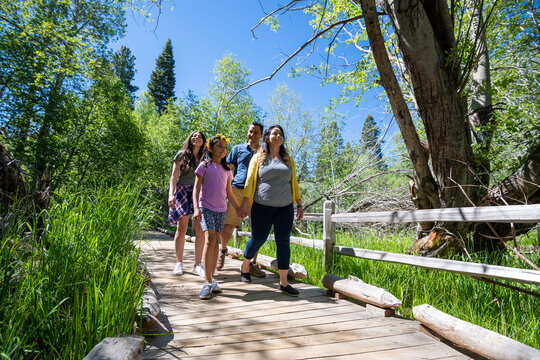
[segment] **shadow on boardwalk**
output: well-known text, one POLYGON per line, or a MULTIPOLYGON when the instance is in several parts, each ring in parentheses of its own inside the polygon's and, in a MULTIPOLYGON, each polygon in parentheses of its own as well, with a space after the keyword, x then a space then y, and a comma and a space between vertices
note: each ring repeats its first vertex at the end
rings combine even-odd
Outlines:
POLYGON ((159 319, 168 330, 147 338, 144 359, 323 359, 467 359, 471 358, 455 349, 420 332, 417 322, 397 317, 383 318, 368 314, 365 307, 345 300, 336 300, 327 296, 325 290, 299 282, 294 283, 300 292, 299 298, 292 298, 277 291, 278 275, 268 271, 264 279, 255 278, 251 284, 243 284, 240 280, 240 261, 227 259, 225 267, 215 276, 224 292, 207 301, 198 299, 203 280, 192 272, 194 252, 193 243, 186 243, 184 254, 184 276, 173 276, 172 271, 176 261, 172 237, 156 232, 146 232, 146 241, 141 247, 162 311, 159 319))

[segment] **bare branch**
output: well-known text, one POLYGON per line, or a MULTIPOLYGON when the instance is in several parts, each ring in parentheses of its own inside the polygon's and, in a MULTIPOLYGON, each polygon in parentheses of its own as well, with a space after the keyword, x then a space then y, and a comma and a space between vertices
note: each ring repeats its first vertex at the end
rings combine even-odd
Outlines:
POLYGON ((262 24, 267 19, 277 12, 281 11, 283 9, 288 8, 300 0, 292 0, 287 4, 283 6, 276 9, 265 16, 254 26, 250 29, 251 32, 254 40, 258 38, 255 35, 254 30, 262 24))
POLYGON ((292 54, 286 59, 268 76, 258 80, 236 91, 222 108, 226 108, 235 97, 241 92, 248 89, 257 84, 265 81, 270 80, 292 59, 303 50, 311 43, 335 27, 361 18, 363 17, 363 15, 359 15, 354 17, 349 18, 338 21, 330 25, 326 28, 324 30, 320 31, 313 36, 306 42, 302 45, 292 54))

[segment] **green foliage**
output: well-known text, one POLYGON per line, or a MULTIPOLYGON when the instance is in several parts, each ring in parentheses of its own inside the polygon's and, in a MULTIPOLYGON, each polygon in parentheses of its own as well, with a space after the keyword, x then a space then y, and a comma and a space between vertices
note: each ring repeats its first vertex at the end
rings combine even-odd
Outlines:
POLYGON ((97 69, 102 66, 101 60, 107 53, 106 44, 121 35, 125 26, 123 4, 118 2, 105 3, 93 0, 52 2, 48 1, 18 1, 14 2, 2 0, 0 4, 0 71, 0 125, 5 133, 12 139, 14 156, 25 164, 37 180, 46 168, 49 168, 53 174, 60 165, 56 163, 59 145, 54 137, 70 136, 64 132, 70 122, 81 121, 71 111, 77 107, 79 99, 86 83, 90 82, 97 69))
POLYGON ((51 137, 49 141, 57 143, 59 153, 56 159, 60 166, 53 180, 53 188, 58 187, 62 184, 93 182, 97 179, 110 184, 116 184, 126 179, 129 173, 129 179, 136 179, 142 168, 143 164, 137 160, 141 158, 146 140, 143 129, 133 116, 131 108, 131 100, 125 91, 124 86, 110 69, 106 69, 96 78, 98 79, 84 95, 77 108, 73 110, 72 114, 85 121, 74 121, 66 124, 65 133, 72 135, 68 137, 51 137), (62 153, 60 149, 67 150, 62 153))
POLYGON ((11 233, 1 239, 0 260, 0 353, 12 359, 34 358, 47 359, 64 359, 81 358, 105 337, 132 333, 137 308, 141 301, 145 278, 138 274, 138 250, 134 245, 147 221, 150 212, 147 204, 140 201, 139 191, 129 184, 108 189, 97 188, 78 191, 74 188, 67 188, 64 194, 54 198, 49 211, 47 226, 40 237, 36 234, 34 224, 21 222, 11 233))
POLYGON ((208 94, 208 98, 214 111, 207 115, 203 124, 206 124, 206 134, 211 135, 218 133, 226 134, 231 140, 232 145, 245 142, 248 125, 253 121, 259 121, 263 124, 261 110, 255 103, 248 91, 243 91, 239 93, 231 100, 236 91, 249 85, 249 80, 250 70, 241 63, 234 54, 228 53, 223 58, 216 62, 214 69, 214 79, 210 85, 208 94))
POLYGON ((494 180, 501 180, 522 163, 525 153, 540 139, 540 95, 540 4, 536 1, 529 0, 516 2, 510 1, 497 1, 492 23, 487 27, 487 40, 490 47, 490 55, 492 82, 492 95, 496 110, 494 122, 495 130, 490 151, 487 155, 492 161, 494 180))
POLYGON ((156 67, 153 71, 148 85, 148 89, 160 114, 162 113, 166 107, 168 102, 174 100, 175 92, 174 94, 174 89, 176 81, 174 71, 174 67, 175 61, 174 61, 172 44, 170 39, 168 39, 162 52, 156 61, 156 67))
POLYGON ((131 52, 129 48, 125 46, 121 46, 119 50, 113 54, 112 59, 112 64, 116 75, 124 86, 125 90, 134 102, 135 99, 135 93, 138 89, 138 87, 132 84, 136 72, 135 67, 135 56, 131 52))

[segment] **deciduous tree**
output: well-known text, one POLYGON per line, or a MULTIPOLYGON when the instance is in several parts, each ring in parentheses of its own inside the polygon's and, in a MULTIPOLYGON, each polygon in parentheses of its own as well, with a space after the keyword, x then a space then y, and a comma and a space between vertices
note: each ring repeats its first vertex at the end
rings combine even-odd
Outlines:
POLYGON ((208 134, 214 135, 217 132, 222 132, 231 138, 231 142, 235 144, 246 142, 245 136, 249 123, 256 121, 262 122, 262 111, 255 103, 252 96, 247 92, 243 92, 230 101, 229 101, 236 90, 245 86, 249 83, 250 70, 240 62, 234 54, 228 53, 221 59, 217 61, 214 70, 214 78, 210 85, 208 96, 214 110, 212 114, 206 119, 208 134))
MULTIPOLYGON (((517 50, 527 43, 533 44, 538 34, 538 3, 533 1, 516 2, 502 1, 430 1, 358 0, 353 1, 333 0, 329 1, 294 1, 296 6, 301 6, 313 16, 314 35, 305 45, 323 38, 328 38, 330 55, 348 45, 358 50, 337 68, 350 71, 335 71, 326 80, 346 84, 345 91, 353 95, 373 86, 380 86, 384 88, 407 149, 413 169, 415 206, 420 209, 530 203, 540 203, 540 178, 539 147, 538 136, 528 137, 528 143, 515 163, 505 168, 514 172, 501 182, 496 182, 492 175, 491 160, 493 139, 512 138, 516 129, 534 128, 536 110, 530 113, 510 112, 492 105, 501 104, 506 107, 524 109, 529 106, 511 106, 518 98, 525 99, 539 108, 537 75, 539 67, 537 47, 532 45, 527 58, 501 52, 506 44, 517 50), (516 98, 508 98, 509 93, 495 92, 489 74, 492 64, 498 62, 512 65, 514 80, 497 84, 502 89, 510 84, 516 98), (510 116, 517 114, 526 116, 501 122, 497 111, 510 116), (514 85, 521 81, 536 85, 516 91, 514 85), (507 35, 491 44, 494 34, 507 35), (414 120, 420 120, 421 132, 414 120), (489 56, 497 56, 497 61, 489 56), (521 60, 518 66, 516 58, 521 60)), ((464 234, 475 230, 476 225, 468 223, 445 223, 450 232, 464 234)), ((320 67, 307 69, 325 74, 335 68, 326 63, 320 67)), ((500 235, 504 235, 511 230, 508 226, 500 235)), ((428 228, 434 224, 423 224, 428 228)))

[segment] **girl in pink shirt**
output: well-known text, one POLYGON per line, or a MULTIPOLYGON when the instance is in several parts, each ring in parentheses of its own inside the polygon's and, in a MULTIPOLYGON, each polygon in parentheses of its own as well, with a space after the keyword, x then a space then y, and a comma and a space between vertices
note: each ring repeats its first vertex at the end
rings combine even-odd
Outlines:
POLYGON ((232 192, 231 183, 233 176, 226 162, 227 144, 231 141, 222 134, 217 134, 212 138, 207 140, 206 151, 201 162, 195 172, 196 177, 194 187, 193 196, 194 220, 200 220, 205 237, 205 243, 203 253, 203 260, 205 275, 205 280, 200 295, 200 299, 210 299, 212 293, 220 293, 221 289, 214 277, 221 235, 224 225, 228 199, 241 218, 240 209, 232 192))

